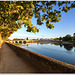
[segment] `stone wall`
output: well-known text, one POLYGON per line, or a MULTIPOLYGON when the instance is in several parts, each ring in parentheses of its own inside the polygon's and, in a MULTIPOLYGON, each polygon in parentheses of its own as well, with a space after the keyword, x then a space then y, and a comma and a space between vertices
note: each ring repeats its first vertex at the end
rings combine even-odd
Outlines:
POLYGON ((43 55, 39 54, 34 52, 20 47, 7 43, 6 43, 11 49, 12 47, 12 51, 13 49, 21 58, 29 60, 30 63, 32 63, 40 69, 44 71, 42 72, 51 73, 75 73, 75 66, 73 65, 68 64, 57 60, 43 55))

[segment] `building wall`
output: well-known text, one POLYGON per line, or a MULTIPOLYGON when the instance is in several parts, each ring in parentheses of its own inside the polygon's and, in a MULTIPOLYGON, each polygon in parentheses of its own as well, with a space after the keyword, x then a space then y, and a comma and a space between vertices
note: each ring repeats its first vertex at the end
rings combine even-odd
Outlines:
POLYGON ((29 60, 29 62, 34 64, 34 65, 42 70, 44 71, 42 72, 51 73, 75 73, 75 66, 62 62, 52 58, 39 54, 34 52, 20 47, 7 43, 6 43, 12 50, 16 52, 16 54, 20 56, 21 58, 29 60))

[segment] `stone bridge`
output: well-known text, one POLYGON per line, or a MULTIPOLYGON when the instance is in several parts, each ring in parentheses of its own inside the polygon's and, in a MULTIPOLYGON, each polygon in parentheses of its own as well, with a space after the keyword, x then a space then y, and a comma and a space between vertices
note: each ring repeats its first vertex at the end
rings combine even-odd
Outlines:
POLYGON ((24 44, 29 42, 33 42, 33 40, 9 40, 11 41, 6 41, 4 42, 13 43, 20 43, 24 44))

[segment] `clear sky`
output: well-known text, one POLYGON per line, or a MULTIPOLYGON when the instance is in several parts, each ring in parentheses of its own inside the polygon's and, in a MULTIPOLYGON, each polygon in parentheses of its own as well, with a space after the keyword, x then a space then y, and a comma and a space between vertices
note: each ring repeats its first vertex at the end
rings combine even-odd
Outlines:
POLYGON ((35 34, 31 32, 26 32, 26 29, 23 25, 21 29, 18 29, 18 31, 13 33, 9 38, 10 39, 16 38, 20 38, 24 39, 28 37, 30 39, 44 38, 51 38, 60 37, 61 36, 62 37, 68 34, 72 35, 72 37, 74 32, 75 34, 75 8, 73 8, 73 9, 67 12, 68 13, 62 12, 61 15, 62 13, 61 21, 60 21, 57 23, 52 24, 55 26, 53 30, 51 29, 49 29, 47 28, 45 23, 41 26, 37 25, 36 20, 33 16, 33 18, 31 20, 33 24, 34 25, 38 27, 39 29, 40 27, 39 31, 40 32, 35 34))

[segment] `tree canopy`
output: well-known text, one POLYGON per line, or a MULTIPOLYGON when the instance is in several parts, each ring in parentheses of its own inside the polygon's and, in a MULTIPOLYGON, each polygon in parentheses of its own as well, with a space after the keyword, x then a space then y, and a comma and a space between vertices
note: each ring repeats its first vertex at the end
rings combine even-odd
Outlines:
POLYGON ((71 35, 65 35, 67 36, 63 37, 63 41, 72 41, 72 39, 71 35))
POLYGON ((24 26, 28 29, 25 31, 29 32, 33 32, 34 33, 39 32, 39 30, 36 26, 35 27, 31 21, 31 20, 34 15, 36 19, 37 17, 37 25, 41 25, 45 22, 44 21, 46 22, 46 27, 50 29, 53 29, 54 27, 52 23, 55 23, 60 21, 61 19, 61 11, 63 11, 67 13, 69 9, 70 10, 73 8, 75 8, 75 1, 0 1, 0 33, 3 39, 7 38, 13 33, 15 32, 13 31, 17 31, 18 28, 19 30, 24 23, 24 26), (55 6, 57 5, 59 9, 57 10, 58 9, 53 9, 54 5, 55 6))

